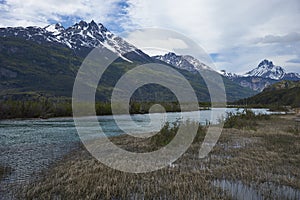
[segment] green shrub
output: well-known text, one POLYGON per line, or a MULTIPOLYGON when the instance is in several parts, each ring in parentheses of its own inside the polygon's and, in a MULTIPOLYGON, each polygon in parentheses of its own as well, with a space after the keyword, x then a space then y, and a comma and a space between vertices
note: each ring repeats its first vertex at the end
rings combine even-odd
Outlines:
MULTIPOLYGON (((200 123, 187 121, 185 122, 176 122, 172 124, 171 124, 167 122, 160 131, 159 133, 152 137, 151 138, 151 142, 154 146, 158 147, 162 147, 168 144, 175 136, 178 131, 180 125, 184 126, 184 127, 187 131, 190 127, 194 127, 197 126, 198 128, 198 130, 193 142, 195 143, 203 141, 204 138, 206 133, 206 127, 199 124, 200 123)), ((188 130, 185 134, 189 134, 188 130)))
POLYGON ((270 115, 263 114, 259 114, 257 115, 252 111, 248 109, 245 110, 241 112, 233 113, 231 112, 227 113, 227 116, 224 122, 224 128, 230 128, 245 129, 256 130, 256 126, 258 125, 257 121, 262 120, 266 120, 270 119, 270 115))

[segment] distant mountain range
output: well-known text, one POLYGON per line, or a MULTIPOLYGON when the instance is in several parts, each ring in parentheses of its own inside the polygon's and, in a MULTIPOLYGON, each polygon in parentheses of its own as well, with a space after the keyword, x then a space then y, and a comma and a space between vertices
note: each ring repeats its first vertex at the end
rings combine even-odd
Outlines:
POLYGON ((277 66, 274 65, 273 62, 265 59, 259 63, 258 67, 248 72, 243 75, 239 75, 222 70, 221 73, 224 76, 244 87, 247 87, 252 89, 256 91, 261 91, 268 86, 273 84, 279 81, 286 80, 290 80, 295 81, 300 80, 300 74, 296 73, 287 73, 283 67, 277 66))
MULTIPOLYGON (((283 67, 273 65, 273 62, 265 59, 259 63, 258 67, 242 75, 234 74, 236 73, 226 72, 225 70, 221 70, 220 74, 243 87, 251 89, 258 92, 262 91, 268 86, 280 81, 285 80, 290 80, 295 81, 300 80, 300 74, 296 73, 287 73, 283 67)), ((198 70, 213 70, 213 69, 196 59, 191 56, 187 55, 181 56, 171 52, 164 55, 159 55, 151 57, 156 59, 172 65, 180 69, 183 69, 191 72, 195 72, 198 70)))
POLYGON ((208 70, 212 71, 212 69, 208 66, 201 62, 195 58, 189 55, 185 55, 181 56, 182 55, 176 55, 175 53, 169 52, 168 54, 162 55, 153 56, 152 58, 159 60, 174 66, 180 69, 183 69, 192 72, 196 72, 199 70, 208 70))
MULTIPOLYGON (((210 97, 205 82, 195 70, 208 70, 212 73, 212 69, 191 56, 186 55, 182 56, 171 53, 164 56, 151 57, 133 45, 127 42, 122 38, 117 36, 112 33, 100 23, 81 21, 68 28, 65 28, 59 24, 50 25, 43 28, 39 27, 16 27, 0 28, 0 99, 24 99, 37 98, 42 95, 57 98, 70 98, 72 93, 73 84, 78 70, 82 62, 88 53, 94 48, 100 46, 104 47, 119 56, 119 57, 108 69, 103 75, 95 98, 100 101, 109 101, 111 93, 116 83, 123 74, 138 65, 149 63, 158 63, 167 65, 179 71, 189 81, 196 92, 199 101, 210 101, 210 97)), ((168 89, 154 85, 148 85, 137 90, 133 98, 137 100, 158 101, 161 96, 170 101, 174 101, 174 96, 168 89)), ((223 76, 228 101, 232 101, 251 96, 255 94, 251 89, 244 88, 223 76)))

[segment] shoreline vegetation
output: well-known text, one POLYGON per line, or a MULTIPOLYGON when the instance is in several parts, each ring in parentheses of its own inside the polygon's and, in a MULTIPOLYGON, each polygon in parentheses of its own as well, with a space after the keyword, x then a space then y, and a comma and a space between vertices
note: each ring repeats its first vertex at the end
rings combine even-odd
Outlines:
MULTIPOLYGON (((0 119, 19 119, 40 118, 45 119, 49 118, 62 117, 73 117, 72 108, 72 101, 64 99, 59 99, 51 100, 44 98, 46 99, 32 100, 27 100, 23 101, 19 100, 0 100, 0 119)), ((159 104, 163 106, 166 112, 180 112, 181 110, 180 106, 178 102, 130 102, 129 109, 130 114, 144 114, 148 113, 152 105, 159 104)), ((256 104, 258 105, 237 105, 233 103, 228 103, 225 107, 232 108, 230 107, 241 108, 267 108, 271 111, 290 112, 293 108, 290 106, 268 105, 256 104)), ((98 116, 105 115, 112 115, 111 106, 111 102, 95 102, 95 111, 98 116)), ((207 102, 198 102, 199 106, 197 110, 207 110, 211 109, 211 103, 207 102)), ((196 111, 194 109, 190 111, 196 111)))
MULTIPOLYGON (((91 156, 84 147, 71 153, 49 170, 42 174, 40 179, 18 190, 18 198, 23 199, 134 199, 228 199, 243 197, 250 199, 299 199, 300 195, 300 128, 290 132, 290 128, 295 128, 294 115, 273 115, 269 116, 261 115, 255 116, 250 110, 245 112, 229 115, 224 122, 225 127, 219 140, 211 153, 203 159, 198 158, 199 149, 206 133, 207 127, 201 125, 192 145, 179 159, 167 167, 157 171, 143 174, 133 174, 117 171, 102 164, 91 156)), ((166 124, 158 134, 148 139, 134 138, 124 135, 110 138, 112 142, 124 149, 134 152, 148 152, 166 145, 176 133, 179 124, 166 124)), ((185 123, 185 125, 193 125, 193 123, 185 123)))
MULTIPOLYGON (((18 119, 37 118, 42 118, 44 119, 58 117, 73 117, 72 108, 72 102, 69 100, 53 100, 43 99, 41 100, 28 101, 14 100, 10 100, 0 101, 0 119, 18 119)), ((130 114, 144 114, 148 113, 150 108, 155 104, 159 104, 163 106, 166 112, 180 112, 181 110, 180 106, 178 102, 130 102, 129 109, 130 114)), ((111 102, 95 102, 95 108, 97 116, 106 115, 112 115, 111 106, 111 102)), ((198 110, 209 110, 211 105, 210 103, 203 102, 199 102, 198 110)), ((81 106, 83 107, 86 105, 82 104, 81 106)))

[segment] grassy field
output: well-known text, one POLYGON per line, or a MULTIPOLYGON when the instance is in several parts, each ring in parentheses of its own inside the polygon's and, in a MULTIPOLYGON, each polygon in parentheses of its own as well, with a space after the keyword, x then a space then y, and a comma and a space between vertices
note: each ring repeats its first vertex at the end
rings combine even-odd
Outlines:
MULTIPOLYGON (((292 116, 272 116, 268 118, 251 119, 256 123, 243 123, 247 126, 236 126, 236 128, 225 128, 217 144, 209 156, 203 159, 198 158, 199 149, 206 129, 202 126, 199 131, 197 139, 183 156, 171 165, 163 169, 154 172, 142 174, 130 174, 110 169, 96 160, 84 149, 72 153, 43 175, 41 179, 20 190, 19 197, 23 199, 217 199, 256 198, 271 199, 300 199, 300 132, 295 123, 292 116)), ((126 136, 112 138, 113 142, 125 149, 140 152, 152 150, 155 145, 161 145, 157 139, 136 139, 126 136)), ((157 137, 164 140, 164 136, 158 135, 157 137)), ((167 129, 171 132, 175 130, 171 128, 167 129)), ((240 118, 237 123, 241 123, 240 118)))

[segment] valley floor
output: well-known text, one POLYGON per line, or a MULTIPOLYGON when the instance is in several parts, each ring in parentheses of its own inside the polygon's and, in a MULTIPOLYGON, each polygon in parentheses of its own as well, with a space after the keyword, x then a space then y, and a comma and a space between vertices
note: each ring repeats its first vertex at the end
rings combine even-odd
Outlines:
MULTIPOLYGON (((300 199, 300 132, 294 120, 294 116, 273 116, 268 120, 261 120, 254 130, 229 128, 224 129, 220 139, 209 156, 203 159, 197 158, 201 142, 194 143, 182 157, 170 166, 154 172, 142 174, 130 174, 110 169, 93 158, 84 148, 75 151, 67 156, 50 170, 43 174, 41 179, 19 190, 18 195, 21 199, 146 199, 264 199, 300 199)), ((124 136, 119 136, 111 139, 116 143, 124 148, 133 150, 140 149, 148 150, 152 148, 146 140, 138 144, 132 143, 131 138, 124 136)))

